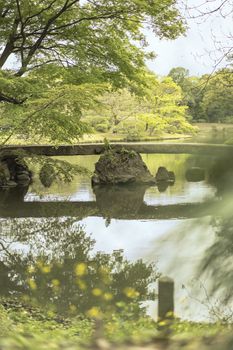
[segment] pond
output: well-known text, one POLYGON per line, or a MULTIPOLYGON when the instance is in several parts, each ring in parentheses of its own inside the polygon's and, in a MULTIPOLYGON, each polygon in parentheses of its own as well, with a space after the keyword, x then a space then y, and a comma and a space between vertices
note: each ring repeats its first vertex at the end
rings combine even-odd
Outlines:
MULTIPOLYGON (((102 254, 100 259, 111 259, 112 254, 121 261, 120 255, 128 262, 133 264, 139 260, 147 264, 152 263, 157 273, 171 277, 175 282, 175 312, 180 318, 196 321, 216 320, 220 315, 227 318, 231 312, 231 296, 226 293, 232 277, 231 271, 232 265, 231 256, 232 236, 229 232, 230 209, 229 196, 224 197, 219 195, 217 186, 210 179, 209 170, 215 162, 214 158, 203 156, 177 155, 141 155, 154 176, 159 166, 164 166, 175 173, 176 179, 175 184, 168 186, 108 186, 92 189, 90 176, 76 176, 71 183, 55 183, 49 188, 43 188, 36 173, 33 184, 19 196, 12 195, 0 200, 0 209, 1 239, 0 243, 1 259, 0 264, 1 294, 19 296, 24 282, 28 281, 32 292, 37 288, 37 297, 42 301, 51 301, 51 306, 56 301, 60 307, 63 302, 65 308, 70 305, 75 309, 75 297, 78 289, 71 286, 69 277, 74 268, 73 261, 77 254, 84 256, 86 251, 91 250, 90 256, 98 260, 98 252, 102 254), (48 283, 46 279, 52 272, 49 263, 54 260, 64 262, 63 269, 53 269, 54 276, 50 277, 50 284, 58 291, 62 280, 64 293, 50 295, 46 290, 48 283), (206 174, 205 180, 198 182, 188 182, 185 175, 186 170, 194 166, 204 167, 206 174), (47 269, 36 265, 43 274, 36 279, 40 282, 40 289, 35 283, 35 279, 30 279, 27 274, 36 270, 32 262, 42 255, 47 257, 47 269), (223 225, 218 223, 224 218, 226 234, 222 240, 221 233, 223 225), (78 236, 73 230, 74 226, 79 229, 78 236), (88 237, 96 241, 92 245, 88 237)), ((92 171, 99 156, 74 156, 59 158, 75 164, 80 164, 92 171)), ((143 300, 149 315, 156 319, 157 311, 156 297, 152 300, 143 300)), ((156 291, 156 284, 152 283, 150 288, 156 291)), ((80 290, 84 281, 78 281, 80 290)), ((88 298, 85 304, 92 305, 88 298)), ((89 298, 97 297, 90 293, 89 298)))

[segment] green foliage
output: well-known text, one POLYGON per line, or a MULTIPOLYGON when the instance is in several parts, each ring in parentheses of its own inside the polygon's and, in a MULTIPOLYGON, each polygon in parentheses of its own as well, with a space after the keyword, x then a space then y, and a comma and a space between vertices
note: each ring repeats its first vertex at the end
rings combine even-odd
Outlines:
POLYGON ((1 125, 10 125, 10 129, 5 132, 5 137, 2 142, 7 141, 10 136, 16 134, 27 135, 36 142, 41 139, 58 143, 64 142, 67 143, 77 141, 82 134, 88 131, 88 126, 81 118, 84 109, 93 105, 98 94, 102 93, 104 87, 97 84, 89 84, 75 85, 70 83, 61 78, 51 77, 48 70, 45 76, 40 77, 39 73, 30 75, 25 78, 19 78, 27 86, 29 97, 25 100, 23 104, 2 104, 0 108, 0 114, 4 116, 1 120, 1 125), (50 82, 50 78, 54 79, 50 82))
POLYGON ((183 105, 187 106, 189 115, 193 120, 198 120, 204 118, 200 109, 200 103, 202 99, 203 95, 201 87, 201 82, 200 78, 191 76, 190 78, 188 70, 182 67, 175 67, 169 72, 168 76, 172 78, 175 83, 181 88, 182 92, 182 98, 180 102, 183 105))
MULTIPOLYGON (((123 89, 115 91, 111 89, 100 97, 99 109, 97 109, 97 115, 105 116, 107 122, 111 119, 112 131, 116 133, 126 134, 126 141, 132 141, 137 140, 144 135, 148 135, 160 134, 164 132, 173 133, 193 133, 195 130, 188 122, 186 118, 187 111, 187 107, 182 104, 182 92, 180 87, 169 77, 159 80, 152 73, 146 72, 145 79, 145 87, 143 88, 141 96, 136 95, 126 89, 123 89)), ((94 110, 90 114, 94 116, 94 110)))
POLYGON ((90 176, 91 172, 87 169, 84 167, 77 164, 72 164, 66 161, 60 159, 44 157, 31 157, 28 163, 40 165, 40 176, 39 174, 42 184, 43 182, 42 178, 43 179, 47 177, 47 181, 49 177, 49 179, 48 183, 52 184, 54 181, 58 181, 67 183, 73 180, 73 177, 78 174, 79 175, 86 175, 90 176))
POLYGON ((127 135, 126 133, 125 141, 130 142, 139 141, 141 137, 141 135, 139 131, 138 130, 130 129, 129 127, 128 131, 127 135))
POLYGON ((102 252, 93 253, 94 242, 76 222, 76 218, 63 218, 50 220, 43 219, 33 225, 32 220, 24 220, 12 225, 10 229, 11 234, 9 239, 14 241, 25 242, 31 247, 25 256, 16 251, 8 252, 9 247, 3 252, 1 270, 1 274, 4 286, 0 293, 7 295, 13 294, 25 301, 43 306, 45 310, 58 312, 65 315, 85 315, 90 318, 96 318, 117 312, 129 306, 132 308, 132 318, 144 314, 145 309, 139 306, 141 302, 155 297, 154 292, 150 292, 150 284, 157 279, 158 274, 153 264, 147 264, 141 261, 130 262, 124 258, 122 251, 115 251, 111 254, 106 254, 102 252), (44 236, 42 240, 37 240, 38 235, 44 236))
POLYGON ((96 131, 104 133, 108 132, 109 128, 109 125, 107 123, 103 123, 101 124, 97 124, 95 128, 96 130, 96 131))
POLYGON ((137 97, 127 89, 123 89, 115 90, 109 87, 109 91, 106 91, 99 99, 100 105, 99 103, 99 108, 96 112, 100 114, 106 118, 106 120, 111 120, 111 126, 114 127, 133 116, 136 114, 139 108, 139 98, 137 97))
MULTIPOLYGON (((56 350, 60 349, 69 350, 80 350, 94 348, 93 340, 94 328, 95 326, 93 322, 85 318, 75 317, 71 319, 59 317, 56 313, 52 314, 48 314, 42 309, 37 309, 26 304, 21 304, 10 299, 5 299, 0 301, 4 303, 6 310, 2 308, 1 326, 11 323, 7 333, 1 334, 0 345, 2 350, 18 349, 39 350, 45 347, 56 350)), ((141 317, 135 321, 126 315, 132 311, 124 309, 121 314, 113 314, 104 320, 104 325, 103 334, 105 341, 99 342, 105 346, 116 346, 120 349, 127 349, 136 346, 141 346, 145 349, 161 345, 162 334, 157 331, 157 325, 153 320, 148 317, 141 317)), ((217 323, 210 324, 204 323, 182 322, 177 320, 172 326, 171 331, 171 336, 169 340, 170 345, 169 350, 187 349, 215 349, 214 345, 218 339, 218 349, 229 350, 228 344, 232 344, 231 343, 227 333, 232 331, 232 326, 226 327, 217 323)), ((168 339, 164 339, 166 345, 168 339)))
POLYGON ((102 0, 95 1, 63 0, 44 0, 43 3, 37 1, 31 2, 26 0, 13 2, 9 0, 5 1, 0 0, 0 69, 0 101, 2 101, 0 112, 2 126, 10 126, 10 130, 3 141, 5 144, 13 134, 28 135, 36 142, 40 139, 53 142, 73 142, 89 130, 86 123, 81 118, 84 109, 90 109, 94 106, 101 87, 107 83, 111 83, 116 89, 131 85, 131 89, 137 89, 144 84, 143 74, 145 67, 145 59, 153 57, 153 54, 145 52, 146 41, 141 29, 145 19, 157 36, 173 39, 184 32, 184 24, 174 1, 170 0, 157 1, 153 2, 132 0, 124 2, 117 0, 109 2, 102 0), (12 54, 18 60, 13 71, 4 71, 4 65, 12 54))
POLYGON ((193 120, 200 122, 202 121, 213 122, 233 123, 233 118, 232 99, 233 95, 232 80, 232 69, 221 69, 210 75, 204 75, 201 77, 190 77, 187 70, 181 67, 171 69, 169 76, 181 87, 183 95, 181 102, 184 105, 188 106, 188 111, 193 120))
POLYGON ((12 327, 12 323, 5 309, 0 304, 0 338, 1 338, 8 335, 9 334, 12 327))
POLYGON ((175 67, 177 68, 172 68, 169 73, 168 76, 172 78, 174 82, 180 86, 180 87, 184 86, 186 79, 189 75, 189 70, 186 69, 182 67, 175 67))
POLYGON ((172 0, 165 0, 158 2, 154 2, 131 0, 124 2, 117 0, 110 2, 99 0, 95 2, 88 1, 86 2, 57 0, 59 1, 46 0, 42 3, 23 1, 18 4, 10 1, 1 1, 0 5, 1 13, 0 38, 1 45, 4 50, 1 56, 0 63, 4 63, 12 52, 18 57, 20 64, 18 74, 22 74, 27 70, 42 64, 53 61, 60 65, 69 63, 78 65, 82 71, 89 62, 89 67, 96 67, 111 74, 110 66, 118 69, 127 76, 134 75, 135 67, 143 63, 144 53, 132 44, 129 38, 143 45, 143 36, 140 29, 144 20, 147 19, 149 25, 158 36, 172 39, 184 32, 183 22, 176 7, 176 3, 172 0), (6 42, 10 42, 7 47, 6 42))
POLYGON ((190 125, 186 119, 186 115, 187 107, 182 105, 180 102, 182 98, 182 94, 181 89, 170 77, 166 77, 155 85, 152 85, 150 96, 147 101, 143 102, 143 107, 145 112, 140 114, 138 117, 142 122, 143 120, 145 126, 145 130, 151 135, 156 134, 161 134, 162 132, 175 133, 190 133, 195 132, 195 128, 190 125))
MULTIPOLYGON (((210 76, 208 83, 205 88, 205 89, 201 103, 201 107, 206 118, 210 122, 228 122, 233 120, 233 106, 232 102, 233 96, 233 78, 232 69, 222 69, 217 72, 212 76, 210 76)), ((203 77, 203 80, 208 78, 208 77, 203 77)))

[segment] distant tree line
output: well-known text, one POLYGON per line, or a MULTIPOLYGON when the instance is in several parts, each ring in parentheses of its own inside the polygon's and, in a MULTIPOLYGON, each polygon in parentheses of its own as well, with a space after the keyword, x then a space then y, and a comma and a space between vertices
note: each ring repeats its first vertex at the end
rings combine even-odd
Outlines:
POLYGON ((182 104, 188 107, 188 113, 195 122, 210 122, 233 123, 233 69, 229 68, 221 69, 210 75, 206 74, 200 77, 190 76, 188 70, 182 67, 178 67, 171 70, 168 75, 181 87, 183 95, 182 104))

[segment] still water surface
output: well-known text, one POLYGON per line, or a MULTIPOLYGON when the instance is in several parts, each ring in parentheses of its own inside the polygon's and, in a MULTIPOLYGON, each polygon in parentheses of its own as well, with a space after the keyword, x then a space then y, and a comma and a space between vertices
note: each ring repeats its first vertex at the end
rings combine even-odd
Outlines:
MULTIPOLYGON (((225 290, 220 288, 212 297, 211 292, 214 276, 210 261, 210 268, 202 269, 203 263, 218 239, 216 224, 216 212, 211 210, 203 211, 204 206, 218 201, 215 187, 208 182, 208 168, 211 163, 210 159, 203 156, 197 157, 186 155, 143 155, 143 159, 153 175, 159 166, 164 166, 168 169, 175 172, 176 180, 174 185, 163 188, 153 186, 114 188, 104 187, 93 191, 89 176, 76 176, 71 184, 54 184, 48 189, 43 187, 35 175, 35 180, 24 197, 24 202, 31 203, 39 202, 43 208, 43 202, 50 202, 52 208, 54 204, 65 203, 66 208, 64 212, 59 208, 50 215, 48 206, 44 218, 49 221, 51 215, 61 217, 68 216, 76 217, 76 222, 82 225, 86 233, 96 241, 94 250, 110 253, 114 250, 122 249, 125 257, 131 261, 142 259, 146 262, 154 262, 159 272, 164 275, 171 277, 175 280, 175 298, 176 314, 183 319, 213 321, 212 303, 224 314, 226 305, 223 301, 225 290), (199 182, 187 182, 185 178, 185 171, 192 166, 200 166, 206 168, 206 180, 199 182), (69 211, 69 202, 74 205, 69 211)), ((7 227, 13 222, 17 226, 22 220, 15 215, 15 219, 1 218, 2 230, 2 237, 7 243, 11 255, 13 251, 20 251, 22 255, 32 251, 36 256, 39 252, 36 248, 36 241, 44 242, 43 234, 34 235, 33 242, 25 241, 7 241, 7 227)), ((61 158, 71 162, 81 164, 93 172, 95 163, 99 156, 76 156, 61 158)), ((148 313, 156 319, 157 307, 156 302, 150 301, 148 305, 148 313)), ((39 224, 43 217, 34 213, 39 209, 32 209, 33 217, 30 222, 35 225, 39 224)), ((23 205, 19 203, 12 204, 12 211, 23 205)), ((7 254, 2 250, 2 258, 7 254)), ((14 211, 10 214, 14 218, 14 211)))

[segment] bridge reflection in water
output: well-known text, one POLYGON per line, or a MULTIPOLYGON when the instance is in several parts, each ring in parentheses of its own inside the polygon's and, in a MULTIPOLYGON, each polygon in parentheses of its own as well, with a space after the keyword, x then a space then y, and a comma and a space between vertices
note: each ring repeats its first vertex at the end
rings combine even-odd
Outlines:
POLYGON ((64 216, 75 217, 80 220, 86 217, 101 217, 109 219, 140 220, 161 219, 177 219, 194 218, 213 214, 216 206, 216 201, 210 200, 203 203, 188 203, 165 205, 147 205, 144 201, 144 196, 148 186, 131 184, 133 185, 121 186, 102 186, 94 187, 93 191, 96 197, 96 201, 87 201, 89 202, 75 201, 24 201, 24 198, 27 193, 28 188, 19 188, 0 192, 0 217, 4 218, 51 217, 60 217, 64 216))

